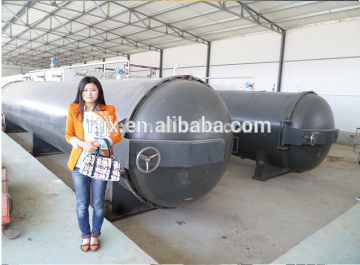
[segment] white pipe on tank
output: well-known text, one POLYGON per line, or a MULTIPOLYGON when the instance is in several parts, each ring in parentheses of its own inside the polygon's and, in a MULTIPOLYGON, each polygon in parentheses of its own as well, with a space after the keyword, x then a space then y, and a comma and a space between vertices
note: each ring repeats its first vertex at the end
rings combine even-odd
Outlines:
MULTIPOLYGON (((126 75, 127 78, 131 77, 130 76, 130 61, 128 60, 116 60, 118 61, 102 62, 98 63, 86 64, 71 66, 62 67, 56 68, 56 70, 61 69, 70 69, 74 68, 83 67, 85 68, 85 73, 86 71, 86 67, 91 66, 98 65, 102 65, 118 63, 123 63, 125 62, 128 66, 128 71, 126 75)), ((41 69, 39 70, 30 71, 29 73, 33 73, 47 71, 51 71, 55 69, 41 69)))

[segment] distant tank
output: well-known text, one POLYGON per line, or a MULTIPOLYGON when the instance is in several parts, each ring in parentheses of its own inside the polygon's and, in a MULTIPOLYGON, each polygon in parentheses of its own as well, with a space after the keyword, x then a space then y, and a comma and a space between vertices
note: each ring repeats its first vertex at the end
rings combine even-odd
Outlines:
MULTIPOLYGON (((292 93, 260 92, 246 92, 229 90, 225 91, 218 90, 217 92, 226 104, 230 112, 232 121, 237 121, 242 124, 246 121, 254 122, 257 121, 269 121, 270 125, 271 133, 266 133, 268 128, 265 124, 265 133, 244 133, 245 132, 234 133, 233 155, 254 160, 256 160, 256 165, 255 178, 262 180, 287 172, 304 172, 315 168, 325 159, 331 147, 332 143, 336 142, 339 131, 334 126, 334 119, 332 111, 328 103, 322 98, 313 92, 292 93)), ((260 132, 261 126, 258 124, 258 132, 260 132)))

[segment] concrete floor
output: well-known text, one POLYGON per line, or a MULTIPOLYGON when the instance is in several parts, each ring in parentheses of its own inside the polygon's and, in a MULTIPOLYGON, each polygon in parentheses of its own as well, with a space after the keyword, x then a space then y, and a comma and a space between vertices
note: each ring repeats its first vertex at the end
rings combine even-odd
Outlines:
MULTIPOLYGON (((251 264, 272 262, 341 215, 357 204, 355 197, 360 195, 360 166, 357 161, 357 157, 349 146, 334 144, 326 160, 314 170, 300 174, 291 173, 262 182, 251 179, 254 173, 254 161, 232 158, 225 174, 217 186, 205 197, 185 207, 174 210, 157 210, 113 222, 114 225, 159 263, 183 263, 188 264, 213 263, 244 263, 251 264), (180 220, 185 224, 179 225, 180 220)), ((68 158, 67 154, 38 157, 36 158, 73 189, 71 174, 66 165, 68 158)), ((22 146, 30 152, 31 137, 29 133, 8 134, 22 146)), ((296 263, 322 263, 308 257, 296 263)), ((290 259, 287 263, 292 263, 290 259)))
MULTIPOLYGON (((92 263, 117 264, 152 264, 157 263, 118 229, 112 225, 109 221, 105 220, 102 227, 102 235, 99 240, 101 245, 100 251, 84 253, 80 250, 81 234, 78 228, 76 213, 76 197, 74 192, 57 177, 14 141, 4 133, 2 133, 2 160, 3 166, 7 167, 8 185, 14 206, 10 220, 10 226, 19 230, 21 234, 18 238, 11 240, 3 238, 2 245, 2 264, 88 264, 92 263)), ((6 229, 6 235, 14 237, 14 232, 6 229)), ((92 208, 89 215, 92 216, 92 208)))
POLYGON ((290 261, 294 264, 302 263, 307 260, 315 261, 319 264, 341 264, 345 263, 350 264, 359 264, 360 260, 360 203, 358 203, 342 215, 331 222, 306 239, 273 262, 275 264, 286 264, 290 261))

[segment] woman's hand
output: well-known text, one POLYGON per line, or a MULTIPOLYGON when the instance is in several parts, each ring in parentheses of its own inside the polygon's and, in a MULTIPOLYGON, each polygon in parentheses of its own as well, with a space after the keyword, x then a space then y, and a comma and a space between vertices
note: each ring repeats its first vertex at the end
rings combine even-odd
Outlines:
POLYGON ((95 141, 80 141, 78 142, 78 146, 83 148, 86 151, 91 153, 97 150, 101 145, 99 142, 94 140, 95 141))

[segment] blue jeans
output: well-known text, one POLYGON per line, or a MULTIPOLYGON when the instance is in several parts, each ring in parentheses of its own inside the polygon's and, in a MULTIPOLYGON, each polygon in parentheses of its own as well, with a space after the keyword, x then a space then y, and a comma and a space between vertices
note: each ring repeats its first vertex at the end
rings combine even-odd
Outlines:
POLYGON ((75 167, 72 172, 72 176, 75 189, 77 203, 77 207, 76 207, 78 223, 83 238, 88 237, 91 233, 94 234, 100 235, 102 225, 104 220, 105 212, 105 194, 107 183, 107 181, 96 179, 94 179, 80 173, 78 167, 75 167), (92 196, 93 213, 92 224, 92 230, 91 232, 89 221, 89 212, 88 210, 90 202, 90 186, 91 184, 92 196))

